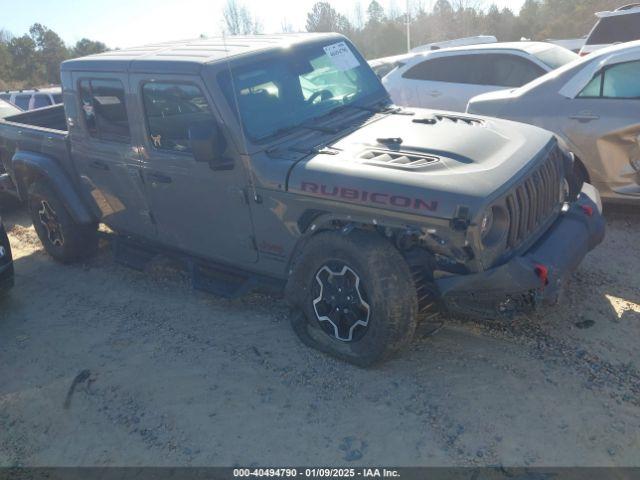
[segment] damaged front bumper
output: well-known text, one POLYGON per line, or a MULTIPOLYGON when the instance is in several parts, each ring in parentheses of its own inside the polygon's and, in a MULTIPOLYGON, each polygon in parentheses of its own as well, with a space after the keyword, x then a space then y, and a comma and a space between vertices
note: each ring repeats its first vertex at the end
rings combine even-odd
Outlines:
POLYGON ((543 236, 525 253, 500 266, 483 272, 467 275, 448 277, 436 280, 444 306, 451 313, 483 317, 508 316, 533 310, 541 304, 557 304, 567 279, 576 269, 588 252, 603 241, 605 229, 605 222, 602 216, 602 206, 598 192, 591 185, 585 184, 577 201, 573 203, 567 211, 562 213, 543 236))

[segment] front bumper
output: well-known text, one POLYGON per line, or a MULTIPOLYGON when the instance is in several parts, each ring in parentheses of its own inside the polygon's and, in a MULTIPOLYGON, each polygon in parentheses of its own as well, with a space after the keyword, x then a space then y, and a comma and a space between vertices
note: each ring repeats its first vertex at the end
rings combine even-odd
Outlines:
POLYGON ((591 185, 585 184, 578 200, 571 205, 568 211, 562 213, 544 235, 525 253, 498 267, 480 273, 443 278, 436 281, 444 305, 449 312, 481 317, 508 316, 533 310, 541 304, 557 304, 567 279, 576 269, 588 252, 603 241, 605 230, 605 222, 602 216, 602 206, 598 192, 591 185))

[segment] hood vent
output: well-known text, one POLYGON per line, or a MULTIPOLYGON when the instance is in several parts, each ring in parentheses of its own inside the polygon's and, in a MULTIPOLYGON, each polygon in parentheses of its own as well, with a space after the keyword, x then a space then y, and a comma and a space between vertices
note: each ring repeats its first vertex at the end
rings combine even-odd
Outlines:
POLYGON ((378 150, 367 150, 358 157, 366 164, 393 168, 410 170, 417 169, 424 167, 438 161, 438 157, 412 153, 378 150))
POLYGON ((466 124, 472 126, 483 126, 483 121, 467 117, 451 115, 436 115, 435 117, 438 122, 445 122, 447 121, 459 124, 466 124))

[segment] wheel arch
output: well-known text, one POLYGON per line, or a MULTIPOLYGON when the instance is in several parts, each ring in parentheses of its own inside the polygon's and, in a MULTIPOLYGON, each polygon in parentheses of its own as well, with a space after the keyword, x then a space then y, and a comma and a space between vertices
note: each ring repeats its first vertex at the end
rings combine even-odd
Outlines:
POLYGON ((70 179, 61 167, 51 158, 45 155, 24 151, 18 151, 12 156, 13 175, 19 198, 24 201, 28 200, 29 190, 34 181, 44 180, 56 191, 75 222, 79 224, 88 224, 95 221, 89 210, 85 205, 70 179))

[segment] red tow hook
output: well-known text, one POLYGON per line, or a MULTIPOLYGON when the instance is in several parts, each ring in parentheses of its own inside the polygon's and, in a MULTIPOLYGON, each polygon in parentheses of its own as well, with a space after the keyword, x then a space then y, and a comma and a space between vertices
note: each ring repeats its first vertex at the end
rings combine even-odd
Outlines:
POLYGON ((581 205, 581 207, 583 211, 586 215, 590 217, 593 216, 594 212, 593 208, 591 206, 587 205, 581 205))
POLYGON ((545 266, 541 264, 536 264, 534 270, 536 274, 540 279, 542 281, 543 287, 548 285, 549 284, 548 275, 548 268, 545 266))

